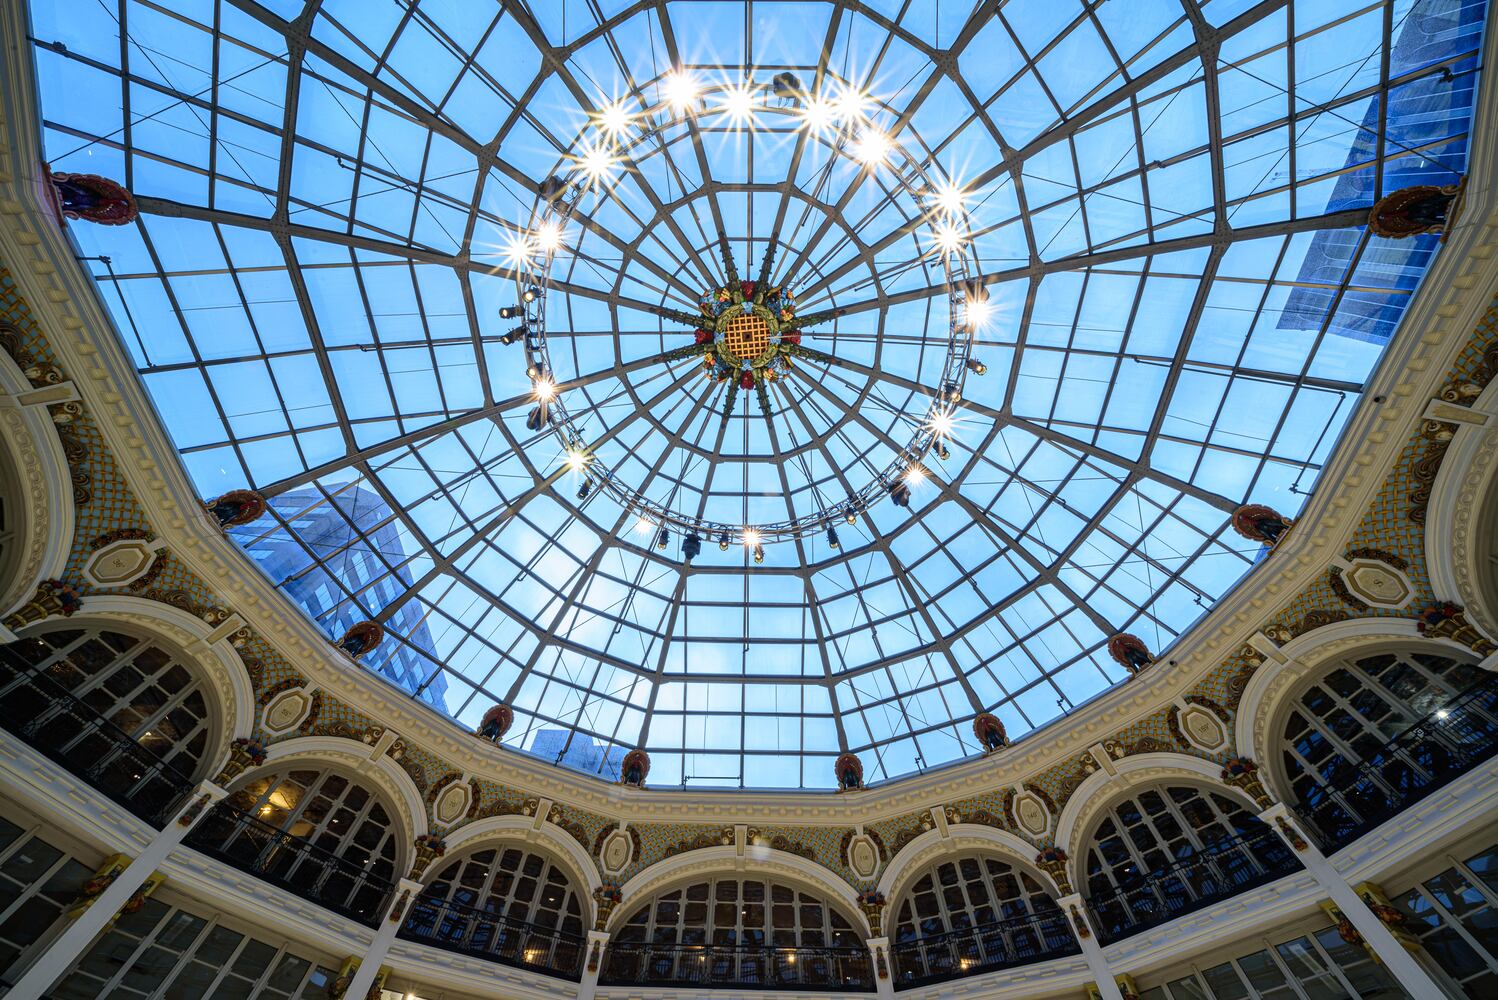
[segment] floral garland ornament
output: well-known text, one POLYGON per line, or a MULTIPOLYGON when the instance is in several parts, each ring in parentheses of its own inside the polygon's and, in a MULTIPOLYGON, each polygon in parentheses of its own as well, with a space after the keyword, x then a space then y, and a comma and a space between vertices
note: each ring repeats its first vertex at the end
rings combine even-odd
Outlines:
POLYGON ((838 785, 838 791, 843 792, 862 789, 864 772, 862 763, 858 756, 850 752, 845 752, 836 759, 834 766, 834 770, 838 785))
POLYGON ((262 495, 252 490, 243 489, 231 491, 213 499, 203 502, 203 506, 215 519, 221 529, 246 525, 260 518, 267 511, 267 504, 262 495))
POLYGON ((1272 508, 1262 504, 1246 504, 1235 509, 1230 518, 1231 525, 1239 535, 1250 540, 1259 542, 1273 548, 1293 525, 1294 521, 1280 514, 1272 508))
POLYGON ((49 177, 55 207, 59 215, 66 219, 82 220, 104 225, 126 225, 138 217, 138 206, 132 194, 118 182, 98 175, 63 172, 52 172, 49 177))
POLYGON ((335 645, 356 659, 372 651, 379 646, 385 635, 383 626, 376 622, 367 620, 356 623, 348 629, 335 645))
POLYGON ((975 717, 973 723, 973 730, 975 737, 983 748, 985 754, 991 754, 1007 746, 1009 742, 1005 728, 1000 720, 993 713, 984 712, 975 717))
POLYGON ((1071 895, 1073 891, 1068 868, 1068 856, 1064 850, 1059 847, 1052 845, 1042 849, 1036 856, 1036 864, 1052 878, 1063 896, 1071 895))
POLYGON ((496 744, 500 742, 513 723, 514 714, 512 709, 505 703, 495 703, 484 715, 475 731, 475 735, 496 744))
POLYGON ((1435 234, 1445 241, 1460 211, 1466 180, 1464 176, 1457 184, 1444 186, 1426 185, 1409 186, 1389 193, 1377 202, 1369 212, 1368 227, 1374 235, 1389 239, 1403 239, 1418 235, 1435 234))
POLYGON ((410 876, 413 881, 420 881, 431 862, 444 856, 447 848, 445 840, 440 834, 424 833, 414 838, 415 855, 410 876))
POLYGON ((248 769, 261 766, 267 758, 267 746, 259 740, 252 738, 235 738, 230 744, 228 759, 216 779, 216 783, 224 787, 234 781, 248 769))
POLYGON ((621 766, 620 784, 643 788, 645 781, 650 769, 650 758, 644 750, 636 748, 626 754, 621 766))
POLYGON ((1223 782, 1242 791, 1252 799, 1260 810, 1267 809, 1274 804, 1258 774, 1258 765, 1250 758, 1241 756, 1228 758, 1219 776, 1223 782))
POLYGON ((1109 655, 1133 675, 1152 665, 1156 660, 1141 638, 1131 634, 1121 633, 1110 638, 1107 644, 1109 655))

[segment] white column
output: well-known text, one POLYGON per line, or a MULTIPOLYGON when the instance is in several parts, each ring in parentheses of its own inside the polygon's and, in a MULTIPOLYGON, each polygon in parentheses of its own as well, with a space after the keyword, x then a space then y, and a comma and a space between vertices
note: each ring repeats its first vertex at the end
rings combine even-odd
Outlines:
POLYGON ((361 960, 343 996, 347 1000, 362 1000, 369 991, 403 922, 410 903, 418 897, 422 889, 421 883, 408 878, 401 878, 398 884, 392 900, 370 946, 361 960))
POLYGON ((892 1000, 894 995, 893 962, 889 949, 889 939, 885 937, 877 937, 866 940, 873 969, 878 1000, 892 1000))
POLYGON ((593 1000, 596 994, 598 981, 603 963, 609 937, 607 932, 591 929, 587 934, 583 969, 577 992, 578 1000, 593 1000))
POLYGON ((179 811, 112 883, 69 925, 5 995, 6 1000, 38 1000, 77 960, 131 897, 160 866, 212 804, 227 794, 223 788, 205 780, 193 791, 179 811))
POLYGON ((1088 915, 1086 903, 1079 894, 1074 893, 1058 899, 1058 904, 1069 920, 1093 979, 1103 1000, 1123 1000, 1122 994, 1109 967, 1088 915))
POLYGON ((1282 803, 1276 803, 1259 814, 1261 819, 1277 832, 1292 849, 1322 890, 1348 919, 1389 971, 1411 996, 1421 998, 1440 998, 1448 995, 1364 902, 1320 850, 1293 813, 1282 803))

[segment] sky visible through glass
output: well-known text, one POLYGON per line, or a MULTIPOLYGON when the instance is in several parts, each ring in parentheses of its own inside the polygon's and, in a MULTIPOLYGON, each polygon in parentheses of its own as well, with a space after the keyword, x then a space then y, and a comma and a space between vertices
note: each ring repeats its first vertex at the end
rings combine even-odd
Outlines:
POLYGON ((507 745, 612 780, 624 749, 648 748, 651 786, 831 788, 836 754, 857 751, 872 782, 976 754, 970 720, 992 710, 1018 739, 1126 678, 1102 647, 1118 631, 1164 650, 1262 556, 1226 525, 1232 508, 1253 500, 1292 516, 1304 505, 1437 246, 1434 238, 1382 241, 1362 225, 1374 200, 1407 184, 1452 184, 1464 170, 1485 4, 1476 0, 1261 0, 732 2, 284 0, 33 3, 44 147, 52 169, 102 174, 127 184, 143 212, 129 227, 71 226, 142 379, 203 497, 249 485, 271 499, 271 513, 233 536, 329 636, 374 617, 389 633, 364 664, 470 729, 496 700, 516 709, 507 745), (818 98, 864 98, 859 120, 965 191, 964 252, 992 307, 971 348, 987 371, 968 377, 944 457, 932 452, 905 508, 885 497, 852 523, 764 547, 707 543, 693 561, 603 489, 584 493, 557 434, 527 426, 533 384, 499 309, 517 302, 511 248, 531 227, 543 181, 610 136, 598 115, 617 106, 633 143, 602 189, 580 200, 561 238, 545 303, 551 355, 565 407, 587 436, 592 461, 652 501, 735 527, 818 514, 896 459, 937 392, 948 329, 947 288, 915 201, 888 164, 844 156, 798 113, 818 98), (827 356, 774 387, 772 419, 745 393, 730 410, 697 359, 661 360, 693 333, 652 309, 688 310, 724 280, 719 232, 744 273, 771 248, 792 272, 800 311, 846 310, 804 338, 827 356), (656 113, 681 73, 705 91, 686 114, 656 113), (737 121, 705 110, 728 99, 744 102, 737 121), (776 95, 779 73, 794 73, 803 93, 776 95))

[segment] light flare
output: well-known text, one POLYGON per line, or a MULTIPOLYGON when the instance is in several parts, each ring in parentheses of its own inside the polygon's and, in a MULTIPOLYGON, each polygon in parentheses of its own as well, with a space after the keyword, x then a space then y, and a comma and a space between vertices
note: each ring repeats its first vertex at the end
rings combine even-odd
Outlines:
POLYGON ((695 76, 683 70, 677 70, 668 75, 662 82, 661 91, 663 98, 670 106, 679 111, 686 110, 695 104, 701 93, 701 87, 695 76))
POLYGON ((871 168, 885 161, 891 149, 891 141, 888 135, 879 129, 870 127, 862 130, 852 145, 852 153, 859 162, 871 168))
POLYGON ((732 122, 738 125, 751 125, 754 119, 755 101, 755 92, 752 87, 744 84, 731 86, 724 90, 720 98, 720 106, 732 122))
POLYGON ((554 381, 547 377, 542 377, 535 380, 533 387, 535 398, 539 401, 544 403, 552 401, 558 395, 558 389, 554 381))
POLYGON ((597 116, 597 123, 602 130, 612 136, 617 136, 628 128, 633 121, 633 117, 624 101, 618 101, 606 105, 597 116))

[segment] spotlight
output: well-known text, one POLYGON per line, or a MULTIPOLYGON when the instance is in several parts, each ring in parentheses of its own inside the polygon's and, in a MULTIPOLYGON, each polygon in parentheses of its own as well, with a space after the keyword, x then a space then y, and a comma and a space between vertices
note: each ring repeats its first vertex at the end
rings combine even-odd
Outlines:
POLYGON ((889 137, 879 129, 869 128, 863 131, 853 145, 852 152, 859 162, 872 168, 885 160, 890 150, 891 144, 889 137))
POLYGON ((955 425, 954 415, 951 409, 943 408, 933 412, 927 423, 927 428, 938 437, 946 437, 951 435, 955 425))
POLYGON ((834 527, 830 523, 826 527, 826 535, 827 543, 830 549, 836 550, 840 548, 840 543, 838 535, 834 527))
POLYGON ((527 428, 532 431, 539 431, 545 423, 546 417, 545 410, 543 406, 538 405, 530 410, 527 417, 526 424, 527 428))
POLYGON ((591 482, 585 478, 580 485, 576 493, 576 497, 578 501, 585 501, 591 492, 591 482))
POLYGON ((762 545, 756 544, 754 547, 753 552, 754 562, 757 564, 764 562, 764 550, 762 545))
POLYGON ((910 487, 903 481, 897 481, 889 490, 889 495, 896 506, 908 509, 910 500, 910 487))
POLYGON ((635 525, 635 531, 640 534, 644 534, 648 533, 653 529, 654 525, 648 518, 641 516, 637 521, 635 525))
POLYGON ((730 537, 728 532, 726 531, 720 533, 718 540, 719 547, 721 551, 728 551, 730 544, 730 537))
POLYGON ((702 541, 700 536, 694 532, 687 535, 683 543, 683 556, 685 561, 691 561, 699 555, 701 550, 702 541))
POLYGON ((906 471, 904 475, 904 482, 910 486, 918 486, 925 481, 927 474, 925 469, 918 465, 912 465, 906 471))
POLYGON ((541 183, 540 192, 543 199, 550 203, 555 203, 561 199, 567 190, 567 182, 559 176, 553 174, 541 183))
POLYGON ((945 223, 932 230, 931 239, 934 248, 939 252, 949 256, 960 252, 967 239, 967 233, 955 225, 949 223, 945 223))
POLYGON ((857 522, 857 512, 850 507, 845 519, 848 525, 855 525, 857 522))
POLYGON ((557 221, 546 221, 539 226, 534 235, 536 245, 543 251, 550 253, 559 249, 563 241, 563 228, 557 221))
POLYGON ((566 463, 570 471, 576 472, 580 472, 584 470, 588 464, 588 457, 586 453, 579 448, 569 448, 566 454, 566 463))
POLYGON ((941 440, 937 440, 934 446, 934 450, 940 459, 945 460, 950 459, 950 453, 945 443, 941 440))
POLYGON ((524 337, 528 332, 526 324, 521 324, 500 336, 499 341, 505 345, 512 345, 524 337))
POLYGON ((968 370, 979 376, 984 375, 988 369, 986 365, 980 360, 976 358, 969 358, 966 363, 968 370))
POLYGON ((932 199, 938 210, 950 216, 962 214, 967 194, 960 186, 953 182, 948 181, 932 193, 932 199))
POLYGON ((662 84, 661 89, 664 99, 676 110, 685 110, 695 103, 700 93, 700 87, 695 77, 686 71, 678 70, 666 77, 662 84))
POLYGON ((541 291, 538 287, 533 285, 525 289, 521 297, 523 301, 528 304, 536 301, 541 295, 541 291))
POLYGON ((533 387, 536 398, 543 403, 549 402, 557 396, 557 388, 555 383, 550 378, 542 377, 536 380, 533 387))
POLYGON ((761 537, 758 530, 751 528, 746 528, 743 533, 742 539, 743 543, 746 547, 758 547, 761 537))
POLYGON ((748 84, 728 87, 721 97, 720 106, 734 123, 740 125, 752 123, 754 115, 754 90, 748 84))
POLYGON ((498 314, 501 319, 512 319, 524 317, 524 308, 518 305, 511 305, 500 308, 498 314))
POLYGON ((868 96, 851 87, 845 87, 836 100, 836 105, 839 115, 846 120, 855 121, 863 116, 870 101, 868 96))
POLYGON ((837 106, 831 101, 819 95, 808 100, 801 113, 802 121, 809 131, 816 133, 820 133, 831 128, 836 124, 838 116, 837 106))
POLYGON ((598 116, 598 123, 603 130, 612 135, 616 135, 624 131, 631 122, 632 118, 627 107, 622 100, 605 106, 598 116))
POLYGON ((663 526, 659 531, 656 543, 657 549, 663 551, 668 547, 670 539, 670 532, 663 526))

